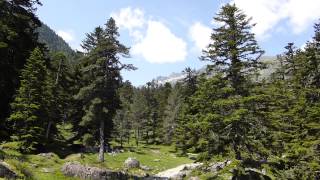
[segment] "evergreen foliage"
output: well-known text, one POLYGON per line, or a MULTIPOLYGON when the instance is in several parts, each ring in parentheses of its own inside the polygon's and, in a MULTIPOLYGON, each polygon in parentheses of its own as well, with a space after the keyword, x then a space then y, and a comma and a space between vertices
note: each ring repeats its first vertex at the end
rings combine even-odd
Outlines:
POLYGON ((38 47, 32 53, 21 73, 21 85, 16 94, 13 103, 10 105, 13 111, 9 118, 9 121, 12 126, 14 132, 11 136, 12 140, 19 142, 21 150, 25 152, 30 152, 35 150, 44 143, 45 132, 45 128, 48 122, 46 117, 47 117, 48 110, 47 87, 47 77, 48 77, 44 56, 38 47))
POLYGON ((35 30, 40 24, 40 22, 34 13, 35 9, 34 6, 41 4, 38 0, 24 0, 14 1, 0 0, 0 71, 0 141, 6 139, 10 135, 9 129, 5 128, 5 123, 4 121, 9 115, 10 102, 13 100, 13 96, 16 90, 19 86, 19 81, 20 71, 24 66, 32 50, 36 47, 41 45, 37 41, 37 34, 35 30))
POLYGON ((120 72, 122 69, 126 69, 130 70, 135 68, 131 65, 122 64, 119 59, 119 55, 126 57, 129 55, 129 49, 120 43, 118 40, 119 33, 114 20, 110 18, 105 26, 105 29, 98 27, 95 29, 93 33, 87 34, 87 38, 83 42, 82 47, 87 51, 82 69, 86 83, 80 90, 76 98, 82 100, 84 112, 80 125, 86 128, 90 134, 96 137, 99 137, 100 149, 99 160, 104 161, 103 154, 105 150, 105 139, 110 137, 113 126, 113 118, 116 113, 116 110, 120 108, 120 100, 117 92, 121 82, 121 77, 120 72))

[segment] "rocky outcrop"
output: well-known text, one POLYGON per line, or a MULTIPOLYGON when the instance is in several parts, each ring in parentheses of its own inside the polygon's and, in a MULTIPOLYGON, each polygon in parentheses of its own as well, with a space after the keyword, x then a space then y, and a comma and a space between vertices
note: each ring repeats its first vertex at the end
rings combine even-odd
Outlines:
POLYGON ((115 172, 105 169, 98 168, 96 167, 84 166, 82 165, 78 162, 69 162, 65 164, 64 164, 61 170, 64 175, 67 176, 73 177, 77 177, 81 179, 100 180, 114 180, 112 179, 125 180, 130 178, 130 176, 129 175, 123 172, 115 172))
POLYGON ((18 176, 12 169, 9 164, 8 164, 4 162, 0 161, 0 178, 11 179, 17 179, 18 177, 18 176))
POLYGON ((129 157, 126 161, 125 159, 124 165, 125 167, 130 169, 133 168, 139 168, 140 167, 140 163, 137 159, 129 157))
POLYGON ((212 163, 205 167, 203 170, 209 172, 215 173, 221 170, 230 164, 231 164, 232 161, 228 160, 222 162, 218 162, 212 163))
POLYGON ((82 165, 78 162, 69 162, 64 164, 61 170, 64 175, 67 176, 71 177, 75 177, 86 180, 86 179, 91 180, 125 180, 129 179, 138 180, 168 180, 168 178, 158 177, 151 176, 147 175, 144 177, 130 175, 124 172, 117 172, 99 168, 95 167, 86 166, 82 165))

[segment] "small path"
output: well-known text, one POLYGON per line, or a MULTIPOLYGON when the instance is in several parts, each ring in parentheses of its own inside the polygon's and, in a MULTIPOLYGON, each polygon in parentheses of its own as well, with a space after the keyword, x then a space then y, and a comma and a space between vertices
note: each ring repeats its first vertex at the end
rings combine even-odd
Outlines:
POLYGON ((179 176, 180 173, 185 170, 192 170, 202 165, 202 163, 188 163, 190 164, 185 164, 178 166, 174 168, 169 169, 158 173, 158 174, 154 175, 157 177, 166 178, 173 178, 179 176))

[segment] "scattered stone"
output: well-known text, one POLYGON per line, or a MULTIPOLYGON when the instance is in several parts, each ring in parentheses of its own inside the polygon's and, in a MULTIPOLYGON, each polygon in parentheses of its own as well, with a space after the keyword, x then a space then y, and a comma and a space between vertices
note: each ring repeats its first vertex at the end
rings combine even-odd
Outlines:
POLYGON ((17 179, 18 177, 18 176, 12 169, 9 164, 6 163, 2 161, 0 161, 0 178, 11 179, 17 179))
POLYGON ((156 154, 160 154, 162 153, 158 150, 151 150, 152 153, 156 154))
POLYGON ((38 168, 38 164, 31 164, 30 166, 33 168, 38 168))
POLYGON ((50 159, 56 157, 56 155, 55 154, 50 152, 51 153, 41 153, 37 155, 40 156, 50 159))
POLYGON ((223 162, 218 162, 212 163, 206 168, 206 172, 207 171, 214 173, 217 172, 230 164, 231 164, 232 161, 228 160, 227 160, 223 162))
POLYGON ((189 159, 194 160, 196 160, 198 156, 198 154, 188 153, 187 154, 189 159))
POLYGON ((140 166, 140 162, 134 158, 129 157, 124 163, 124 166, 128 168, 139 168, 140 166))
POLYGON ((53 173, 54 171, 54 169, 50 168, 42 168, 41 172, 42 171, 44 173, 53 173))
POLYGON ((147 166, 142 165, 141 164, 140 169, 146 171, 151 171, 153 169, 147 166))
POLYGON ((78 162, 69 162, 64 164, 61 170, 64 175, 72 177, 77 177, 81 179, 100 180, 104 179, 108 180, 109 179, 126 180, 132 178, 132 177, 125 173, 121 172, 115 172, 108 170, 95 167, 85 166, 82 165, 78 162))

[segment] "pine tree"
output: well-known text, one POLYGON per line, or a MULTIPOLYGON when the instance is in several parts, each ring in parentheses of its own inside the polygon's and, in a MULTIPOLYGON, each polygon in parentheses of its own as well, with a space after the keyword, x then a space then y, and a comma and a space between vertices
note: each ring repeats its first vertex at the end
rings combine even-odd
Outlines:
POLYGON ((11 137, 13 141, 18 141, 21 145, 21 150, 25 152, 33 151, 42 144, 45 136, 45 128, 47 124, 46 116, 47 114, 45 94, 47 91, 46 86, 47 70, 45 64, 45 59, 42 53, 38 47, 32 53, 21 73, 21 85, 16 94, 13 103, 11 104, 12 112, 9 118, 9 123, 12 124, 13 129, 14 133, 11 137))
POLYGON ((0 25, 1 23, 0 32, 0 141, 6 139, 11 132, 10 126, 5 127, 5 119, 9 116, 10 102, 12 102, 14 94, 19 86, 19 78, 21 69, 23 68, 30 53, 38 46, 42 46, 37 41, 37 36, 35 29, 40 26, 40 22, 34 13, 35 11, 35 6, 41 3, 37 0, 24 0, 14 1, 0 0, 0 25))
POLYGON ((236 93, 241 94, 245 93, 245 82, 246 76, 256 72, 257 68, 261 67, 261 63, 258 62, 259 59, 264 52, 258 45, 254 37, 254 34, 250 31, 253 26, 255 26, 250 24, 251 18, 247 18, 247 16, 233 4, 233 5, 228 4, 222 7, 222 8, 214 19, 218 24, 222 24, 221 26, 213 29, 213 33, 211 35, 211 42, 208 46, 206 50, 203 50, 204 55, 203 55, 200 60, 209 61, 212 63, 211 67, 219 68, 219 71, 225 73, 226 78, 230 80, 234 89, 236 93))
POLYGON ((123 45, 118 41, 119 33, 114 20, 111 17, 106 24, 104 29, 98 26, 93 33, 87 35, 87 39, 84 40, 82 46, 87 52, 85 62, 82 70, 88 83, 83 87, 82 87, 77 95, 77 98, 83 100, 84 104, 85 114, 80 124, 87 127, 92 131, 91 134, 99 134, 99 142, 100 146, 99 155, 99 161, 104 162, 105 143, 105 139, 109 137, 113 126, 113 122, 112 120, 116 112, 116 110, 120 108, 120 100, 117 91, 120 85, 121 79, 120 71, 123 69, 134 69, 132 65, 122 64, 119 59, 119 55, 126 57, 128 57, 129 49, 123 45), (99 132, 95 131, 99 128, 99 132), (98 127, 95 125, 99 124, 98 127))

